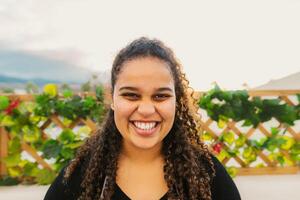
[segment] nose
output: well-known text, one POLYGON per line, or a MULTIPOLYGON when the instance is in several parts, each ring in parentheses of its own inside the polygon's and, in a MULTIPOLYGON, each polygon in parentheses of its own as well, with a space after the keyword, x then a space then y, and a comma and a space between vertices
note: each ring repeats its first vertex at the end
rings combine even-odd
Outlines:
POLYGON ((142 115, 145 117, 150 115, 154 113, 155 113, 155 105, 151 102, 141 102, 138 106, 138 107, 137 111, 142 115))

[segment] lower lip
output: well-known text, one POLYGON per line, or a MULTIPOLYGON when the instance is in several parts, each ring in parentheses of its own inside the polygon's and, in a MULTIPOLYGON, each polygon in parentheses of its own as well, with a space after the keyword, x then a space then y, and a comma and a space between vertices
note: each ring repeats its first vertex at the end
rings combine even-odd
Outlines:
POLYGON ((160 123, 156 125, 156 127, 150 130, 144 130, 137 128, 132 122, 131 125, 132 125, 134 129, 137 134, 144 137, 148 137, 154 135, 154 134, 158 129, 160 125, 160 123))

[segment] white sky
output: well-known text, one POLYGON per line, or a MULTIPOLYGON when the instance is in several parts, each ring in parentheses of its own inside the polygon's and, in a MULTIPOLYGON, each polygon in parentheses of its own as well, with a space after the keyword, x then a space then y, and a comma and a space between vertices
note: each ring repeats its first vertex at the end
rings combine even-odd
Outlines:
POLYGON ((300 0, 253 0, 249 1, 235 0, 193 0, 178 1, 174 0, 128 0, 124 1, 110 0, 106 1, 92 0, 0 0, 0 47, 21 50, 30 51, 39 55, 66 60, 69 62, 95 70, 106 70, 110 68, 114 56, 118 50, 137 37, 144 36, 154 37, 160 39, 173 49, 181 62, 193 88, 200 90, 207 90, 211 88, 211 83, 215 81, 223 88, 230 89, 243 88, 242 83, 247 83, 251 88, 265 83, 272 79, 276 79, 300 71, 300 0))

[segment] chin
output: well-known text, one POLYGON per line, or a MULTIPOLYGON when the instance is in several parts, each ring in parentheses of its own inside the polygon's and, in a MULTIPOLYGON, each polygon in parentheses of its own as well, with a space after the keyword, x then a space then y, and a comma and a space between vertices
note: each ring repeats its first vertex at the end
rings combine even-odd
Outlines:
MULTIPOLYGON (((152 142, 151 140, 151 139, 143 139, 137 138, 131 141, 131 143, 137 148, 145 150, 154 148, 155 147, 159 146, 162 142, 157 140, 153 141, 152 142)), ((156 138, 152 138, 152 139, 153 140, 154 139, 156 138)))

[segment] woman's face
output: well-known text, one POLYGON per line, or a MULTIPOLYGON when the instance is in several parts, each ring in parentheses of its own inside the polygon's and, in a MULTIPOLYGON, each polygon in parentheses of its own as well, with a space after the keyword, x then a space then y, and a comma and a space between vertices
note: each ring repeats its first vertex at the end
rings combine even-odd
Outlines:
POLYGON ((162 145, 162 141, 171 129, 173 125, 175 114, 176 100, 174 82, 170 71, 166 63, 156 58, 150 57, 139 58, 128 61, 124 63, 121 71, 118 76, 114 89, 112 108, 114 111, 114 117, 115 123, 124 140, 125 145, 133 146, 142 149, 148 149, 162 145))

